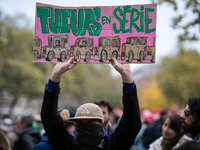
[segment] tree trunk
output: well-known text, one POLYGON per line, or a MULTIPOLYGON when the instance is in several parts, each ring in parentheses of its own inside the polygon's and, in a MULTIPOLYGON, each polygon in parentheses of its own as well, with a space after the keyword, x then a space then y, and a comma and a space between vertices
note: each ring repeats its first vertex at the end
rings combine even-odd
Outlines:
POLYGON ((14 97, 15 98, 11 98, 10 103, 9 112, 9 116, 11 116, 11 114, 18 100, 18 98, 14 97))

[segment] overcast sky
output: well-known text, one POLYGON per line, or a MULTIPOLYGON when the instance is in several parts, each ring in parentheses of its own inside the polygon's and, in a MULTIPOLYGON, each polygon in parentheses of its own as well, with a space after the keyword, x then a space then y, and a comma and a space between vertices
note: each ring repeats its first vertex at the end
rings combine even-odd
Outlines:
MULTIPOLYGON (((106 6, 127 5, 147 4, 151 4, 151 0, 101 0, 97 1, 85 0, 86 1, 80 0, 43 0, 39 1, 33 0, 4 0, 0 2, 0 10, 4 13, 10 15, 14 15, 18 13, 22 13, 26 15, 31 21, 31 26, 34 27, 35 21, 35 14, 36 2, 40 2, 42 3, 55 5, 67 7, 80 6, 106 6)), ((171 6, 166 4, 162 4, 164 5, 158 5, 157 8, 157 18, 156 39, 156 64, 158 64, 159 63, 161 58, 165 56, 170 56, 176 54, 178 50, 177 49, 177 37, 180 32, 181 34, 181 31, 172 29, 171 25, 172 23, 171 18, 176 15, 176 14, 171 6)), ((146 64, 131 64, 131 68, 136 69, 137 69, 144 66, 149 66, 146 64)), ((197 47, 197 43, 187 43, 187 47, 193 47, 197 48, 198 52, 200 52, 200 49, 198 45, 197 47)), ((196 30, 198 29, 193 29, 196 30)), ((198 32, 200 31, 195 31, 198 32)))

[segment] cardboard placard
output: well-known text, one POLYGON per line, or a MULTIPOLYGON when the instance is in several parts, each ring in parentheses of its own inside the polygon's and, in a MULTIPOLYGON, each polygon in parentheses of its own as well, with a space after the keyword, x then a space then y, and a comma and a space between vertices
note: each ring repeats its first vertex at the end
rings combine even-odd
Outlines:
POLYGON ((155 51, 156 35, 156 24, 157 4, 132 5, 120 6, 72 7, 63 7, 50 5, 48 4, 36 3, 35 29, 35 33, 33 55, 33 62, 62 62, 67 61, 71 56, 75 57, 75 62, 80 63, 110 63, 112 56, 116 58, 119 63, 155 63, 156 49, 155 51))

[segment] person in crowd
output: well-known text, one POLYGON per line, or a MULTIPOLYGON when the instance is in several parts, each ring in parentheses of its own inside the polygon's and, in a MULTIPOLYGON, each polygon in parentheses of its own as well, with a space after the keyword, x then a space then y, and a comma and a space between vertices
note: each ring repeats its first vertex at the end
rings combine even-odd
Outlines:
POLYGON ((107 136, 103 129, 104 125, 104 119, 103 114, 101 108, 97 105, 93 103, 86 103, 80 106, 76 111, 75 117, 69 119, 73 119, 76 121, 75 128, 75 135, 73 136, 69 134, 64 125, 62 119, 59 115, 57 109, 59 92, 60 92, 59 84, 61 80, 62 75, 67 72, 75 66, 74 57, 71 57, 67 62, 61 63, 57 63, 53 70, 49 80, 46 86, 44 96, 41 113, 41 116, 45 131, 54 150, 92 150, 99 149, 116 150, 118 149, 129 150, 137 135, 141 127, 141 121, 140 116, 139 105, 137 96, 136 87, 133 81, 129 64, 122 64, 118 63, 116 59, 112 57, 112 64, 115 69, 121 74, 123 83, 123 107, 124 105, 123 115, 116 130, 111 134, 107 136))
POLYGON ((15 122, 14 126, 15 130, 18 135, 18 139, 15 142, 14 146, 14 150, 31 150, 34 146, 36 144, 41 140, 41 136, 39 131, 36 129, 32 128, 32 124, 34 120, 35 119, 31 116, 21 116, 23 117, 18 117, 15 122))
POLYGON ((113 108, 112 107, 110 103, 106 100, 105 99, 102 99, 94 101, 94 104, 97 104, 101 109, 103 113, 104 117, 104 121, 105 127, 104 125, 105 130, 109 133, 107 134, 110 134, 114 132, 114 128, 111 127, 110 120, 112 113, 113 108))
MULTIPOLYGON (((75 116, 75 112, 73 110, 61 108, 58 110, 58 112, 63 120, 64 126, 66 126, 66 131, 67 129, 68 133, 72 135, 74 131, 75 127, 75 124, 74 126, 75 121, 68 118, 73 117, 75 116)), ((47 133, 44 133, 40 142, 34 146, 32 150, 53 150, 53 149, 46 134, 47 133)))
POLYGON ((117 126, 118 126, 118 122, 120 118, 120 116, 114 111, 112 111, 112 114, 110 120, 112 130, 114 131, 117 126))
POLYGON ((189 97, 188 100, 188 102, 184 110, 184 113, 182 117, 183 121, 183 129, 186 133, 190 134, 191 138, 195 141, 196 141, 200 142, 200 97, 189 97))
POLYGON ((161 137, 162 133, 162 126, 164 122, 164 121, 168 114, 168 110, 166 109, 162 109, 160 113, 160 118, 156 120, 145 129, 143 137, 143 146, 147 149, 148 149, 150 144, 154 141, 160 137, 161 137))
POLYGON ((147 150, 143 145, 143 136, 144 132, 148 125, 149 125, 154 121, 153 116, 153 114, 150 110, 146 109, 142 112, 141 120, 142 118, 142 129, 141 127, 140 131, 137 136, 132 147, 134 148, 132 149, 141 150, 147 150))
POLYGON ((180 116, 176 114, 171 114, 173 115, 170 115, 166 118, 162 127, 162 136, 152 143, 151 143, 149 147, 150 147, 149 150, 173 150, 183 144, 184 142, 191 141, 192 139, 186 135, 184 133, 182 129, 182 120, 181 116, 180 116))
POLYGON ((10 142, 9 141, 6 136, 5 136, 3 132, 0 131, 0 150, 11 150, 10 142))
POLYGON ((2 123, 0 125, 0 129, 5 135, 9 141, 12 149, 14 148, 14 143, 17 139, 17 136, 15 132, 13 132, 13 123, 12 119, 8 118, 4 118, 2 121, 2 123))
POLYGON ((44 130, 41 118, 40 114, 36 114, 34 117, 34 121, 32 125, 32 127, 36 129, 40 132, 41 136, 42 136, 45 131, 44 130))
POLYGON ((190 141, 186 142, 181 145, 177 148, 174 150, 200 150, 200 143, 195 141, 190 141))
POLYGON ((75 121, 71 119, 69 119, 75 116, 75 112, 73 110, 69 109, 60 108, 58 111, 58 112, 63 120, 64 124, 66 125, 66 129, 68 132, 68 133, 72 135, 74 133, 75 127, 75 121))

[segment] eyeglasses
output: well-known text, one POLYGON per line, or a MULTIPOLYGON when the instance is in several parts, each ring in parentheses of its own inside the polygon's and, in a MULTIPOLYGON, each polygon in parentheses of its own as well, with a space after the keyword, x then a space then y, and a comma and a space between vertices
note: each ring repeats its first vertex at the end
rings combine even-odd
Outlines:
POLYGON ((185 108, 184 113, 187 118, 189 115, 191 115, 189 110, 186 110, 185 108))

